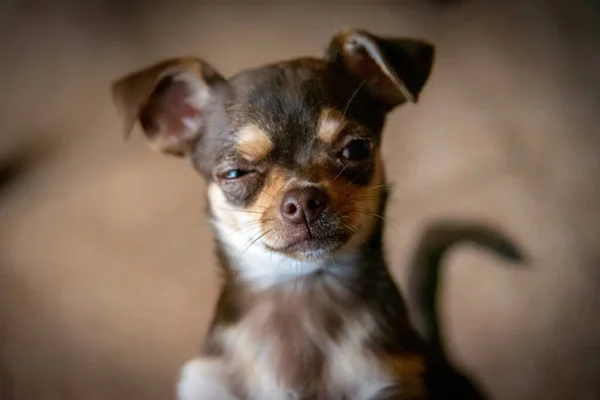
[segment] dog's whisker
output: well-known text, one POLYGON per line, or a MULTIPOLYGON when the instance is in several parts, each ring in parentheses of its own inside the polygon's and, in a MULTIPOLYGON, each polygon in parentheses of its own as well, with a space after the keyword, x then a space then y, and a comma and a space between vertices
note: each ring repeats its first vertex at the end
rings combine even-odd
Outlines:
POLYGON ((357 95, 358 94, 360 90, 366 82, 366 80, 363 80, 357 87, 354 91, 350 97, 343 110, 343 116, 345 117, 351 103, 357 95))
POLYGON ((358 172, 348 183, 347 181, 347 186, 348 186, 352 185, 359 177, 360 175, 358 172))
POLYGON ((239 261, 245 252, 251 247, 259 240, 269 233, 272 230, 269 230, 259 235, 258 237, 251 241, 251 243, 241 252, 237 258, 238 262, 239 261))
POLYGON ((272 199, 275 199, 275 195, 274 195, 265 189, 263 188, 261 192, 267 195, 272 199))
POLYGON ((365 215, 373 216, 385 221, 389 220, 391 218, 388 218, 384 217, 377 213, 369 211, 363 210, 362 210, 355 209, 351 210, 347 213, 355 213, 365 215))
POLYGON ((253 221, 242 225, 232 232, 226 236, 226 239, 229 239, 235 235, 245 233, 245 230, 249 229, 255 226, 260 224, 260 221, 253 221))
POLYGON ((332 266, 336 266, 336 262, 332 252, 330 250, 326 249, 325 251, 329 258, 332 264, 332 266))
POLYGON ((358 231, 359 230, 350 224, 350 225, 347 224, 343 224, 343 226, 350 230, 353 234, 356 234, 358 231))
POLYGON ((333 181, 336 181, 348 167, 348 165, 345 165, 333 179, 333 181))
MULTIPOLYGON (((274 254, 278 253, 272 249, 276 249, 280 247, 279 246, 282 240, 282 236, 278 235, 278 231, 275 229, 271 229, 272 233, 264 240, 270 240, 275 235, 275 239, 271 246, 270 244, 268 251, 269 253, 269 267, 273 269, 273 254, 274 254)), ((277 265, 275 268, 279 267, 280 263, 284 260, 280 259, 277 265)))
POLYGON ((358 196, 348 199, 341 203, 342 206, 345 205, 371 200, 376 200, 380 198, 379 194, 372 194, 370 195, 358 196))
POLYGON ((379 214, 374 212, 354 209, 347 212, 349 214, 359 214, 371 217, 374 217, 386 223, 388 227, 389 227, 398 231, 399 231, 399 227, 397 226, 398 222, 394 219, 390 217, 385 217, 379 214))
POLYGON ((237 209, 225 208, 221 207, 218 209, 225 211, 237 212, 251 214, 262 214, 266 209, 261 211, 249 210, 237 209))
POLYGON ((385 188, 389 187, 389 185, 387 184, 380 184, 382 185, 378 185, 365 188, 367 190, 371 190, 385 188))
POLYGON ((232 238, 236 235, 242 234, 246 233, 247 230, 263 223, 268 222, 272 220, 272 218, 268 218, 266 219, 262 219, 254 221, 251 221, 240 226, 233 232, 232 232, 224 237, 225 240, 228 240, 232 238))
POLYGON ((386 218, 379 214, 375 213, 373 213, 373 217, 374 216, 382 220, 382 221, 386 221, 386 218))

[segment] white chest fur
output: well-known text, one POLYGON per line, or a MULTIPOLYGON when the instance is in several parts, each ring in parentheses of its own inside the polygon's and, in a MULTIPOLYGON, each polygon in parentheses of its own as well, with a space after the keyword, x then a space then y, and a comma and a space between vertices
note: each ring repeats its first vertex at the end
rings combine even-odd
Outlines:
POLYGON ((283 299, 276 302, 266 301, 258 304, 238 323, 233 326, 222 328, 216 332, 223 346, 224 354, 216 359, 196 359, 185 365, 179 387, 180 400, 194 400, 213 399, 216 392, 221 397, 235 399, 235 390, 239 390, 251 400, 271 399, 276 400, 301 399, 313 390, 317 390, 320 396, 327 399, 368 400, 387 387, 394 384, 394 379, 381 365, 366 343, 375 330, 375 323, 368 313, 363 312, 341 317, 339 329, 333 338, 322 322, 321 315, 308 307, 286 308, 292 304, 283 299))

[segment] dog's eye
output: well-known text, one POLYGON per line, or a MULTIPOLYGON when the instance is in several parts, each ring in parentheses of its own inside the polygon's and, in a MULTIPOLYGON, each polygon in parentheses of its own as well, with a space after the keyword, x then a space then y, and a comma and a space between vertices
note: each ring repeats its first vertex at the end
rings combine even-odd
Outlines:
POLYGON ((248 174, 250 172, 238 169, 233 169, 231 170, 226 171, 222 174, 222 178, 228 180, 232 180, 240 178, 248 174))
POLYGON ((369 157, 371 150, 371 144, 369 141, 361 139, 352 140, 342 151, 341 155, 345 160, 350 161, 361 161, 369 157))

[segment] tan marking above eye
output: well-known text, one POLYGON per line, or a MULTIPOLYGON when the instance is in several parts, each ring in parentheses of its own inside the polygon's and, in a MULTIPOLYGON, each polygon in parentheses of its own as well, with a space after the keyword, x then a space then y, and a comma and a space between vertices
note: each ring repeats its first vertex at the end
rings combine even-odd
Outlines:
POLYGON ((248 161, 255 162, 265 158, 273 149, 273 143, 267 134, 255 125, 250 124, 243 127, 237 132, 237 143, 236 147, 239 153, 248 161))
POLYGON ((326 143, 333 143, 343 128, 347 125, 347 121, 341 112, 333 108, 325 108, 320 112, 317 128, 317 136, 326 143))

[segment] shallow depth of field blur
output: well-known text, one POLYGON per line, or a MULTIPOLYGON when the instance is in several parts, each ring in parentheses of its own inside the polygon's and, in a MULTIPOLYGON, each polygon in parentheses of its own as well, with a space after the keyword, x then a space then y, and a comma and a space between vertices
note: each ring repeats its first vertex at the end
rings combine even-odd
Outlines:
POLYGON ((210 230, 204 216, 204 183, 186 162, 151 152, 138 130, 127 143, 120 136, 119 121, 109 95, 109 83, 126 73, 171 56, 199 55, 226 76, 246 67, 302 55, 320 55, 333 32, 344 27, 361 27, 380 34, 424 37, 437 45, 437 58, 432 77, 418 105, 406 105, 392 114, 384 135, 384 152, 393 189, 386 240, 395 277, 403 283, 407 258, 426 223, 441 217, 492 223, 511 235, 528 256, 526 267, 516 268, 475 247, 461 246, 448 257, 443 290, 443 321, 452 358, 499 400, 600 399, 600 56, 600 8, 595 1, 382 0, 346 2, 296 0, 232 4, 197 1, 12 1, 0 3, 0 165, 18 154, 31 155, 29 162, 0 193, 0 396, 1 400, 108 399, 171 399, 179 366, 198 349, 218 291, 210 230))

